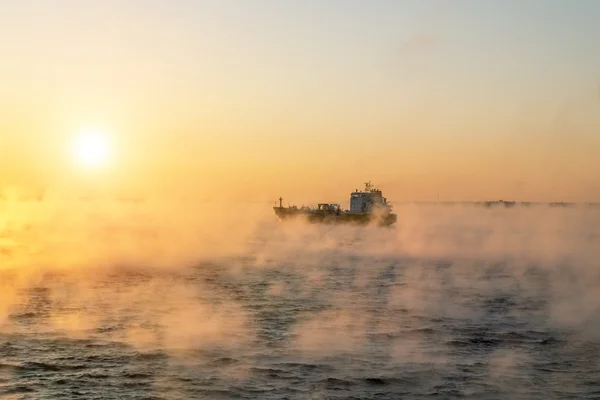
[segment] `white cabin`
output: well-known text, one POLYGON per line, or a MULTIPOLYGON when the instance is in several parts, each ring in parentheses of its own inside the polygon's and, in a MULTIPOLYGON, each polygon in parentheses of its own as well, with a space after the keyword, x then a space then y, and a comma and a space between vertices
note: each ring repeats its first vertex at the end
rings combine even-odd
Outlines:
POLYGON ((349 214, 358 214, 371 213, 372 209, 379 206, 388 207, 387 203, 387 199, 382 196, 382 191, 378 189, 373 188, 369 181, 365 186, 365 191, 359 191, 356 188, 356 192, 351 193, 349 214))

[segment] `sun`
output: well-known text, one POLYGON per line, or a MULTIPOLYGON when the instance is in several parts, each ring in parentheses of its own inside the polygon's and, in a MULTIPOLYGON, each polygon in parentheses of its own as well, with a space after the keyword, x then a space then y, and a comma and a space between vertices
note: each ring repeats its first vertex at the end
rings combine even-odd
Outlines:
POLYGON ((110 162, 111 150, 108 135, 99 131, 88 130, 80 132, 76 137, 72 148, 75 161, 81 166, 89 168, 97 168, 104 167, 110 162))

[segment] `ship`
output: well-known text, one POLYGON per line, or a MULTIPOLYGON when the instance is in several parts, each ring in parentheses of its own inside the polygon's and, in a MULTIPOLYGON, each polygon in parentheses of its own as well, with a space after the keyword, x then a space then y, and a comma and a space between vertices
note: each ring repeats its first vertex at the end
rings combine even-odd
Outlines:
POLYGON ((291 206, 283 207, 283 198, 279 197, 279 206, 274 206, 273 208, 276 215, 280 221, 284 221, 299 218, 303 218, 309 222, 314 223, 325 223, 334 224, 345 223, 361 225, 365 225, 372 224, 382 226, 390 226, 396 222, 397 216, 393 213, 391 205, 383 195, 382 191, 374 187, 370 182, 366 182, 364 190, 360 191, 357 189, 350 194, 350 210, 342 210, 339 204, 333 203, 319 203, 316 208, 291 206))

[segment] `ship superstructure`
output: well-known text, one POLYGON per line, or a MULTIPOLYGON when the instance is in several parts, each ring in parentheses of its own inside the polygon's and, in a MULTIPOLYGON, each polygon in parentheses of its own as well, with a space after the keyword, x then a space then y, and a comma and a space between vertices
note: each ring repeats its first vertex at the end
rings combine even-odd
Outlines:
POLYGON ((350 210, 342 210, 339 204, 333 203, 319 203, 316 208, 303 207, 299 208, 295 206, 283 207, 283 200, 280 196, 279 202, 279 206, 273 207, 278 219, 283 220, 299 217, 305 217, 309 222, 328 223, 349 223, 366 224, 373 223, 385 226, 390 225, 396 222, 397 216, 392 211, 391 206, 383 195, 381 190, 373 187, 370 182, 367 182, 363 191, 356 190, 350 194, 350 210))
POLYGON ((350 209, 348 212, 352 214, 359 214, 370 213, 375 208, 384 208, 389 207, 386 198, 382 196, 382 191, 373 187, 370 182, 366 182, 364 191, 359 191, 356 188, 355 192, 351 193, 350 202, 350 209))

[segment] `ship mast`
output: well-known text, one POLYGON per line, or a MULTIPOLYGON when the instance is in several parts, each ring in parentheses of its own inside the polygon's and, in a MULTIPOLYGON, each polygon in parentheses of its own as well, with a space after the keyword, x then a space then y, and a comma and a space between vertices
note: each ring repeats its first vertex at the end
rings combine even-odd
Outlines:
POLYGON ((282 208, 282 203, 283 199, 281 196, 279 199, 279 207, 282 208))

